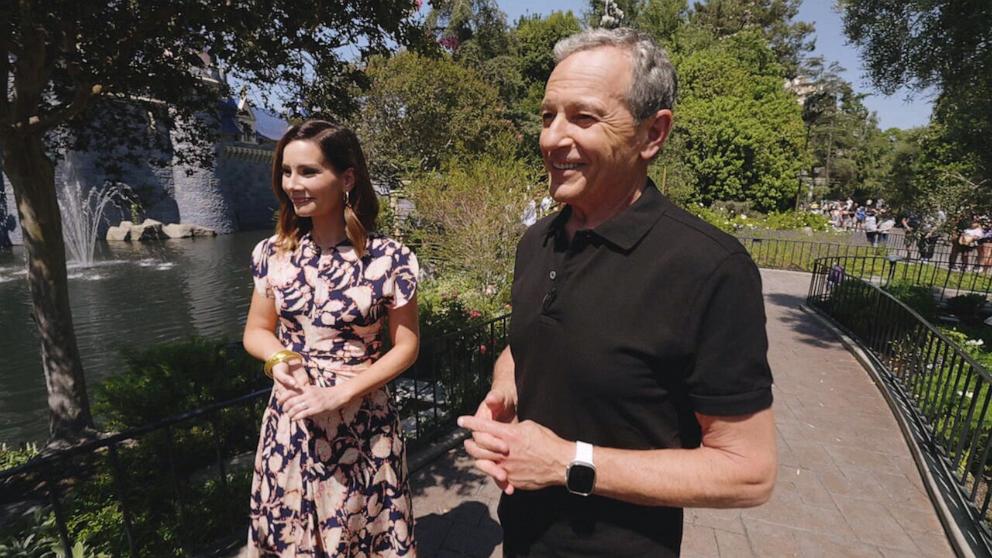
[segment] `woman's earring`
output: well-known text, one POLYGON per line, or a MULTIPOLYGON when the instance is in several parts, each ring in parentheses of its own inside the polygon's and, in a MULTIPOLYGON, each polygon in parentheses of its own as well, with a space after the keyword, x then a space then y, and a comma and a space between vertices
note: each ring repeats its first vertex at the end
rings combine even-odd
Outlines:
POLYGON ((343 197, 344 203, 347 208, 351 208, 351 203, 350 199, 349 192, 345 191, 344 193, 343 191, 343 197))

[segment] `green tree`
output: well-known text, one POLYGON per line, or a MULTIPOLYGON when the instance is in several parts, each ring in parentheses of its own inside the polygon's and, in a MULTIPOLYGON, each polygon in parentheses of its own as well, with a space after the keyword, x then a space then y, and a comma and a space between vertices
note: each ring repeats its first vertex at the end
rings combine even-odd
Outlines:
POLYGON ((882 135, 889 146, 885 153, 881 164, 882 170, 880 178, 882 195, 892 206, 901 212, 921 209, 916 205, 922 194, 919 188, 923 185, 915 179, 915 165, 919 158, 921 149, 920 142, 920 136, 926 131, 923 127, 904 130, 894 128, 884 131, 882 135))
POLYGON ((821 58, 807 61, 806 73, 810 76, 800 84, 808 88, 803 104, 803 119, 806 126, 807 147, 812 157, 810 175, 821 179, 826 187, 817 195, 838 199, 854 196, 858 198, 877 197, 880 188, 879 175, 883 155, 888 146, 882 137, 875 116, 863 104, 864 94, 855 93, 852 85, 839 75, 844 69, 835 63, 825 66, 821 58))
POLYGON ((943 88, 986 81, 992 72, 992 4, 978 0, 842 0, 838 3, 842 11, 845 32, 849 39, 861 49, 866 70, 874 85, 884 92, 892 93, 904 86, 920 90, 935 86, 943 88))
POLYGON ((948 226, 953 226, 958 219, 970 217, 972 213, 992 209, 992 188, 989 188, 988 179, 974 178, 980 175, 981 156, 958 141, 949 140, 947 128, 939 122, 932 122, 919 137, 919 155, 914 162, 914 185, 919 193, 916 205, 928 212, 944 211, 949 217, 948 226))
MULTIPOLYGON (((93 424, 69 305, 62 228, 56 197, 53 155, 68 147, 97 147, 118 144, 134 146, 162 138, 148 132, 149 122, 137 124, 138 134, 110 118, 100 126, 97 116, 107 115, 116 103, 139 108, 131 113, 157 112, 158 124, 169 123, 177 137, 203 146, 211 137, 210 115, 215 115, 221 98, 229 94, 224 84, 211 80, 205 51, 231 74, 266 91, 282 91, 289 110, 348 107, 346 92, 359 77, 339 54, 341 45, 358 43, 361 55, 387 50, 387 43, 413 44, 423 32, 410 19, 416 6, 413 1, 366 0, 320 4, 274 0, 262 3, 222 3, 182 0, 163 2, 80 2, 73 0, 0 2, 0 140, 3 170, 12 184, 25 241, 33 314, 42 342, 41 352, 49 395, 51 441, 70 441, 88 435, 93 424)), ((180 162, 204 161, 206 149, 175 153, 180 162)))
POLYGON ((571 12, 554 11, 546 17, 537 16, 523 16, 518 20, 512 33, 517 50, 516 55, 519 61, 521 74, 529 85, 539 85, 543 87, 555 66, 553 48, 559 40, 581 31, 581 21, 571 12))
POLYGON ((471 66, 483 81, 495 87, 503 106, 512 112, 513 108, 520 103, 521 99, 525 97, 528 89, 528 83, 520 71, 518 58, 511 55, 501 55, 483 61, 477 65, 471 66))
POLYGON ((884 134, 890 138, 892 149, 886 156, 881 182, 884 194, 894 207, 927 215, 936 215, 939 210, 949 216, 945 226, 948 232, 959 219, 969 217, 972 213, 988 211, 992 206, 992 190, 987 183, 973 178, 980 163, 977 154, 970 152, 959 143, 947 140, 947 130, 938 122, 933 122, 927 126, 905 131, 889 130, 884 134))
POLYGON ((362 100, 362 109, 356 116, 353 125, 362 140, 375 176, 395 182, 412 173, 438 169, 448 160, 460 157, 473 157, 486 151, 497 136, 511 128, 504 116, 498 90, 475 71, 460 65, 447 56, 432 58, 409 52, 402 52, 391 56, 373 57, 365 68, 372 84, 362 100))
MULTIPOLYGON (((682 98, 675 111, 676 125, 664 160, 679 159, 683 168, 675 167, 676 175, 696 186, 700 200, 709 203, 717 200, 749 201, 762 210, 784 209, 792 204, 798 184, 798 174, 804 163, 804 130, 800 106, 792 95, 783 88, 782 69, 759 33, 745 32, 676 61, 682 86, 682 98)), ((681 185, 673 183, 672 188, 681 189, 681 185)))
POLYGON ((610 27, 615 27, 624 26, 631 27, 636 20, 643 0, 589 0, 589 10, 586 15, 586 22, 589 27, 599 27, 603 25, 603 17, 608 15, 611 17, 619 16, 619 21, 617 21, 610 27), (607 13, 609 3, 609 11, 611 12, 607 13))
MULTIPOLYGON (((651 34, 661 44, 670 46, 671 39, 680 28, 686 24, 689 14, 688 0, 613 0, 612 4, 624 15, 618 25, 636 28, 651 34)), ((590 27, 598 27, 602 25, 603 17, 606 13, 606 4, 604 0, 590 0, 585 20, 590 27)))
POLYGON ((941 128, 940 135, 944 140, 959 143, 962 149, 978 155, 976 173, 971 179, 979 182, 992 176, 992 3, 978 0, 909 0, 897 2, 889 0, 840 0, 846 36, 861 50, 867 72, 873 84, 883 92, 891 94, 903 86, 919 92, 933 87, 939 95, 933 116, 941 128))
POLYGON ((522 86, 519 96, 506 101, 516 128, 520 131, 524 138, 520 155, 536 163, 540 157, 537 147, 541 126, 539 108, 543 99, 545 84, 555 66, 553 48, 558 41, 580 31, 582 27, 580 19, 570 12, 553 12, 546 17, 536 16, 523 16, 516 23, 511 35, 515 51, 513 58, 517 66, 522 86))
POLYGON ((635 24, 639 28, 651 34, 659 43, 667 46, 671 44, 673 38, 680 29, 686 25, 689 13, 688 0, 646 0, 639 10, 635 24))
MULTIPOLYGON (((757 31, 765 38, 787 77, 792 78, 799 74, 804 56, 814 49, 814 24, 795 20, 802 0, 709 0, 693 2, 690 8, 688 0, 611 0, 612 5, 623 13, 621 25, 637 28, 650 34, 673 53, 689 54, 712 45, 716 40, 745 31, 757 31)), ((586 21, 589 26, 598 27, 605 13, 606 0, 590 0, 586 21)))
POLYGON ((703 2, 695 2, 691 14, 691 23, 709 30, 716 38, 730 36, 743 30, 759 30, 768 42, 778 61, 782 66, 787 77, 792 78, 799 74, 801 60, 804 54, 813 51, 815 41, 813 37, 814 29, 813 24, 794 20, 798 13, 802 0, 707 0, 703 2))
POLYGON ((426 173, 411 181, 405 192, 415 204, 416 214, 410 233, 412 240, 418 244, 418 255, 434 269, 439 277, 469 285, 476 291, 468 297, 508 302, 516 244, 525 228, 522 220, 527 204, 545 192, 537 168, 513 156, 515 139, 504 135, 491 152, 475 157, 453 160, 440 172, 426 173))
POLYGON ((440 43, 457 57, 466 56, 477 62, 505 54, 509 51, 509 41, 505 14, 499 9, 495 0, 434 0, 423 25, 429 32, 436 35, 440 43))

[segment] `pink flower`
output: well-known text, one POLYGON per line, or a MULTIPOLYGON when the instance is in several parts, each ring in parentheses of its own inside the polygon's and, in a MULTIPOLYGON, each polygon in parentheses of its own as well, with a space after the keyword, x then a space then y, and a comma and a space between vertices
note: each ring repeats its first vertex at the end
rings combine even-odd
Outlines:
POLYGON ((459 47, 460 42, 458 38, 454 36, 446 36, 438 41, 441 46, 453 52, 459 47))
POLYGON ((487 345, 483 344, 479 346, 479 351, 481 354, 485 354, 487 351, 488 350, 487 345))
POLYGON ((469 315, 470 319, 476 319, 480 318, 482 314, 477 310, 470 310, 469 315))

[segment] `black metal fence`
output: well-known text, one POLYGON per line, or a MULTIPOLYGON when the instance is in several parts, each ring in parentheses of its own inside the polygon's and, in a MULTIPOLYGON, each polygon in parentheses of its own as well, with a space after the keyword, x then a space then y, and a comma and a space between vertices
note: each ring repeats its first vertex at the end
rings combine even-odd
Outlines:
POLYGON ((473 327, 437 337, 424 342, 418 362, 393 383, 393 393, 398 406, 410 447, 415 448, 453 427, 458 416, 475 410, 490 386, 494 361, 507 344, 509 318, 507 314, 473 327))
POLYGON ((992 265, 969 264, 965 266, 959 262, 953 264, 944 260, 925 260, 902 258, 895 256, 886 259, 890 262, 890 269, 886 276, 889 281, 930 288, 938 302, 960 295, 980 295, 987 299, 992 289, 992 265))
MULTIPOLYGON (((242 539, 247 517, 250 478, 261 413, 272 389, 268 387, 246 395, 46 455, 0 473, 0 549, 4 542, 4 523, 14 524, 10 517, 34 508, 53 523, 62 552, 72 557, 75 541, 82 537, 115 556, 188 556, 217 554, 242 539)), ((507 342, 508 315, 424 342, 417 363, 390 386, 410 446, 416 448, 452 426, 458 415, 473 411, 489 386, 493 362, 507 342)))
POLYGON ((915 311, 868 279, 873 276, 882 282, 891 281, 899 272, 897 265, 882 258, 841 259, 827 258, 815 262, 807 303, 827 315, 857 340, 879 364, 885 388, 900 402, 900 406, 917 427, 924 440, 923 448, 945 468, 944 472, 967 505, 974 521, 987 536, 992 536, 990 513, 992 467, 990 435, 992 431, 992 376, 981 364, 915 311))
POLYGON ((935 297, 940 300, 963 294, 980 294, 987 298, 992 289, 992 265, 979 263, 977 251, 973 251, 965 259, 958 253, 952 260, 950 252, 940 253, 929 259, 922 259, 912 256, 917 252, 858 245, 785 239, 737 237, 759 267, 811 272, 817 261, 826 258, 847 262, 846 266, 852 271, 861 271, 860 277, 876 276, 934 289, 935 297))
POLYGON ((853 257, 867 257, 886 254, 886 248, 876 248, 871 246, 837 242, 825 242, 817 240, 804 240, 737 236, 737 239, 745 248, 759 267, 800 271, 811 271, 815 260, 826 257, 844 258, 853 257))

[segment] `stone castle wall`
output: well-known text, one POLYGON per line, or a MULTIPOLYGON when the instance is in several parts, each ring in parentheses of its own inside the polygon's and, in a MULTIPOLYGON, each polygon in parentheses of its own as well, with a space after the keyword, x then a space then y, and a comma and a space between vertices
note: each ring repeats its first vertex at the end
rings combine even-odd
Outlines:
MULTIPOLYGON (((177 165, 162 168, 149 164, 132 164, 124 167, 120 181, 133 191, 141 202, 141 217, 154 219, 166 223, 181 223, 199 225, 213 229, 221 234, 272 227, 274 212, 278 204, 271 190, 271 146, 226 143, 217 146, 214 168, 209 170, 177 165)), ((0 199, 0 248, 22 244, 23 238, 18 221, 12 186, 4 175, 0 199)), ((96 159, 99 155, 90 153, 72 153, 74 169, 84 186, 102 186, 108 178, 98 167, 96 159)), ((107 227, 132 218, 129 207, 111 207, 104 213, 107 221, 99 234, 104 235, 107 227)), ((60 162, 56 168, 56 187, 66 180, 66 163, 60 162)))

